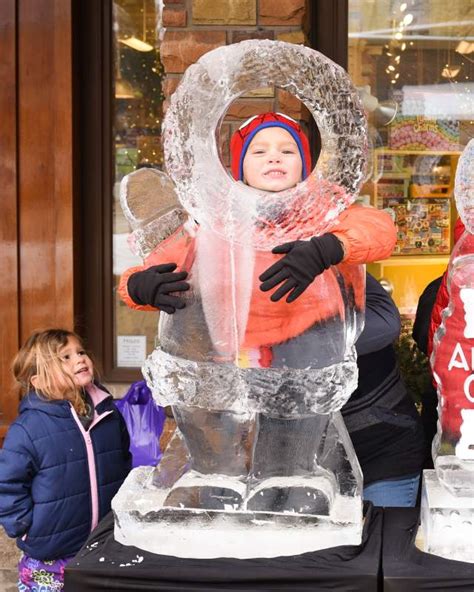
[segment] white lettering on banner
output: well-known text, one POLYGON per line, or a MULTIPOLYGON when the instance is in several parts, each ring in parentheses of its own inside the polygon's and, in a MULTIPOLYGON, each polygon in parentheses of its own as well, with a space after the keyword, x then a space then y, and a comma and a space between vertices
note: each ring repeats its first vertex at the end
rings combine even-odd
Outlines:
MULTIPOLYGON (((471 366, 470 368, 464 351, 460 342, 458 342, 454 348, 448 366, 448 371, 450 371, 454 368, 458 368, 468 372, 473 372, 465 379, 463 388, 464 394, 469 402, 474 403, 474 394, 471 394, 471 384, 474 382, 474 346, 471 350, 471 366)), ((439 384, 441 382, 438 376, 434 373, 435 378, 439 384)))
POLYGON ((471 375, 467 377, 464 383, 464 393, 467 399, 472 403, 474 403, 474 396, 471 395, 470 390, 470 386, 471 384, 474 380, 474 375, 471 374, 471 375))
POLYGON ((460 368, 464 369, 466 372, 470 370, 467 360, 463 351, 461 344, 458 342, 455 347, 448 366, 448 371, 451 371, 453 367, 460 368), (458 355, 461 360, 455 360, 458 355))

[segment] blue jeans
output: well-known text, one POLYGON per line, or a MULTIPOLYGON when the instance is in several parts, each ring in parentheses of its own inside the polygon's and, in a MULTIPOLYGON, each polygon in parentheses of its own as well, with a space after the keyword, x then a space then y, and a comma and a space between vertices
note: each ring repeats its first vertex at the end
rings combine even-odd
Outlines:
POLYGON ((377 481, 363 488, 363 499, 372 502, 375 506, 390 507, 414 507, 416 503, 420 478, 419 474, 407 478, 377 481))

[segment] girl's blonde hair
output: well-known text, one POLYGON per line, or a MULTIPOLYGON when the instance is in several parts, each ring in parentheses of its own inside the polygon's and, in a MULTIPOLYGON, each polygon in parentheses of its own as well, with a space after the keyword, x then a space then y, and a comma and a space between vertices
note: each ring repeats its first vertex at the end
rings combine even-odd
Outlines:
POLYGON ((12 368, 15 379, 21 385, 22 395, 33 388, 39 395, 48 400, 69 400, 78 414, 84 415, 86 411, 85 403, 80 389, 74 382, 73 378, 64 371, 59 354, 62 347, 66 346, 69 337, 73 337, 82 345, 82 339, 73 332, 61 329, 48 329, 48 330, 36 332, 31 335, 15 357, 13 361, 12 368), (32 380, 34 376, 38 376, 37 385, 33 387, 32 380))

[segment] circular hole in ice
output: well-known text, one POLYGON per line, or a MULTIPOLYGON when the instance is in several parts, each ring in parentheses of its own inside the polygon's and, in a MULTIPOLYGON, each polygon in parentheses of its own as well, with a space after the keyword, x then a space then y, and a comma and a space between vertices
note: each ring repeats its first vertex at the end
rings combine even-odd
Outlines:
MULTIPOLYGON (((306 136, 310 145, 311 159, 311 170, 307 171, 307 177, 313 172, 317 164, 321 148, 321 135, 314 119, 305 104, 293 94, 276 86, 267 86, 253 90, 243 98, 261 98, 274 103, 273 111, 286 116, 297 122, 306 136)), ((256 116, 269 111, 257 110, 252 115, 248 111, 245 116, 240 117, 236 123, 232 120, 239 111, 239 102, 242 97, 238 97, 229 107, 221 120, 217 134, 219 155, 222 166, 227 172, 232 182, 236 182, 231 173, 230 168, 232 156, 230 146, 230 141, 234 132, 256 116), (231 133, 227 132, 229 124, 231 124, 231 133)))
POLYGON ((251 241, 257 247, 273 246, 277 240, 294 240, 323 232, 337 215, 355 199, 363 179, 367 153, 367 126, 363 110, 356 92, 346 72, 321 54, 307 47, 269 40, 250 40, 233 45, 221 47, 206 54, 187 70, 179 87, 172 97, 163 127, 166 168, 176 186, 180 201, 197 222, 205 222, 217 232, 221 232, 230 219, 251 230, 257 224, 266 223, 276 230, 272 233, 243 233, 242 240, 251 241), (295 188, 263 198, 255 192, 241 184, 238 189, 221 162, 217 145, 218 129, 228 107, 235 99, 263 86, 284 87, 306 105, 320 130, 322 148, 320 157, 310 176, 295 188), (308 211, 306 224, 288 224, 283 228, 274 222, 290 217, 280 214, 308 211), (266 220, 269 211, 273 217, 271 221, 266 220))

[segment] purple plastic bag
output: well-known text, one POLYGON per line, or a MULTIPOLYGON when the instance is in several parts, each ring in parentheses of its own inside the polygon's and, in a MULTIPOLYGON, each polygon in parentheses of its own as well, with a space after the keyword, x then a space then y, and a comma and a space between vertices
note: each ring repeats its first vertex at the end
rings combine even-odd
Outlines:
POLYGON ((155 465, 160 461, 162 455, 159 444, 159 438, 162 432, 166 417, 164 408, 157 405, 153 399, 152 394, 145 381, 140 381, 132 384, 125 396, 115 403, 124 418, 130 437, 130 452, 132 456, 132 466, 155 465))

